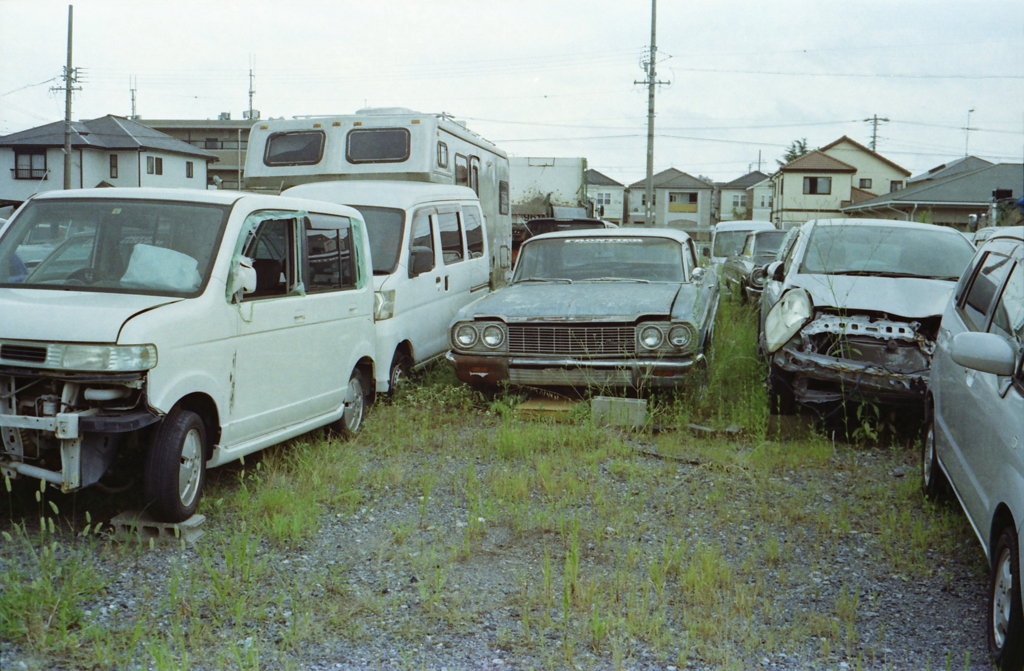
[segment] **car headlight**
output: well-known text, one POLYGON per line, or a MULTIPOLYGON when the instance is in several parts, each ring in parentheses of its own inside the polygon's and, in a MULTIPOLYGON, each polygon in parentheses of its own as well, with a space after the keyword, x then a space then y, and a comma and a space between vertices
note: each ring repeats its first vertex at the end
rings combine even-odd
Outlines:
POLYGON ((644 348, 654 350, 662 345, 664 337, 662 330, 655 326, 649 325, 641 329, 640 334, 640 343, 644 348))
POLYGON ((471 324, 462 324, 456 327, 454 334, 455 343, 462 348, 470 348, 477 342, 479 335, 476 328, 471 324))
POLYGON ((669 342, 675 347, 682 350, 686 350, 690 349, 694 342, 696 337, 696 329, 689 323, 673 326, 669 332, 669 342))
POLYGON ((497 325, 491 324, 484 328, 481 339, 486 346, 493 349, 499 347, 504 342, 505 338, 504 329, 497 325))
POLYGON ((766 280, 766 275, 763 267, 755 268, 750 274, 748 280, 749 284, 753 287, 759 288, 763 288, 766 280))
POLYGON ((153 345, 142 345, 128 346, 70 344, 64 346, 61 358, 61 367, 70 370, 116 372, 130 372, 153 369, 157 364, 157 348, 153 345))
POLYGON ((374 317, 375 321, 380 321, 389 319, 394 316, 394 307, 395 289, 384 291, 378 291, 374 293, 374 317))
POLYGON ((813 306, 811 298, 808 292, 801 288, 794 288, 784 294, 781 298, 769 311, 765 318, 764 333, 767 351, 772 354, 779 349, 809 321, 813 312, 813 306))

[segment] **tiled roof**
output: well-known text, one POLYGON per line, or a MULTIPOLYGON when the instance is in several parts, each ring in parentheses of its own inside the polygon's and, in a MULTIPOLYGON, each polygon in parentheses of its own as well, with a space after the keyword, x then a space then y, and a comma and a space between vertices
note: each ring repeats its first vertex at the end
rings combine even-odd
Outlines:
POLYGON ((766 179, 768 176, 758 171, 754 171, 725 184, 721 185, 721 189, 746 189, 766 179))
POLYGON ((593 186, 623 187, 622 184, 608 177, 596 170, 592 169, 588 169, 585 174, 587 184, 593 186))
POLYGON ((845 135, 833 142, 820 148, 820 151, 825 152, 841 143, 845 142, 870 155, 903 173, 908 176, 911 174, 910 171, 863 145, 845 135))
MULTIPOLYGON (((92 148, 102 150, 136 150, 147 149, 194 156, 217 161, 217 155, 176 139, 166 134, 122 117, 108 115, 92 120, 72 123, 71 143, 73 148, 92 148)), ((0 146, 11 147, 25 146, 44 147, 64 147, 64 122, 55 122, 34 128, 0 137, 0 146)))
POLYGON ((991 162, 974 156, 967 156, 942 164, 931 169, 927 172, 910 178, 907 184, 928 180, 941 179, 952 175, 977 169, 988 166, 993 165, 991 162))
POLYGON ((856 168, 824 153, 820 150, 813 150, 780 168, 780 172, 843 172, 856 173, 856 168))
POLYGON ((996 164, 970 171, 955 174, 945 178, 914 183, 900 190, 842 207, 843 212, 869 211, 871 208, 902 205, 932 206, 965 205, 984 207, 990 203, 993 190, 1000 188, 1013 188, 1015 195, 1024 183, 1024 165, 1019 164, 996 164))
MULTIPOLYGON (((655 188, 675 188, 698 189, 709 189, 713 188, 711 184, 690 175, 675 168, 668 169, 653 175, 653 184, 655 188)), ((640 189, 646 187, 646 179, 642 179, 630 185, 629 189, 640 189)))

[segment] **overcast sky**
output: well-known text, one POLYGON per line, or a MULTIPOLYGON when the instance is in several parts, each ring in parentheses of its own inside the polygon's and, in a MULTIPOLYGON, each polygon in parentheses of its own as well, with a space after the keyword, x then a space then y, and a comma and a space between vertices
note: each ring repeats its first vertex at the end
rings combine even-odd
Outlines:
MULTIPOLYGON (((266 117, 350 113, 365 106, 402 106, 424 112, 449 112, 514 156, 586 156, 590 166, 627 185, 645 176, 648 95, 641 66, 652 37, 650 0, 276 0, 75 0, 74 5, 74 66, 82 69, 81 89, 74 97, 74 119, 131 114, 131 87, 135 81, 137 114, 150 119, 214 119, 224 111, 237 120, 248 107, 249 71, 254 70, 254 107, 266 117)), ((805 137, 813 149, 846 135, 868 146, 871 140, 870 116, 889 119, 878 127, 878 151, 915 174, 968 153, 996 162, 1024 161, 1024 3, 1020 0, 836 1, 777 0, 773 2, 659 0, 657 11, 657 77, 656 112, 655 171, 670 167, 727 182, 759 167, 769 173, 792 140, 805 137)), ((66 60, 68 1, 0 0, 0 136, 64 118, 64 93, 55 91, 66 60)))

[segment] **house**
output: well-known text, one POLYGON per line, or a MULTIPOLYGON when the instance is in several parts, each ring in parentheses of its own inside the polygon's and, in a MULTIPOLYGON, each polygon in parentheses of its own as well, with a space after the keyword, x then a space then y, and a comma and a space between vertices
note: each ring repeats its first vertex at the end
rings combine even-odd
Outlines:
POLYGON ((752 186, 765 180, 769 176, 759 171, 754 171, 727 183, 719 185, 718 191, 719 195, 719 201, 717 209, 720 214, 719 220, 724 221, 750 219, 754 204, 748 192, 752 186))
MULTIPOLYGON (((654 197, 654 226, 678 228, 689 231, 699 229, 711 231, 714 185, 674 168, 670 168, 653 175, 654 197)), ((630 185, 627 192, 628 208, 628 224, 644 225, 646 194, 646 180, 641 180, 630 185)))
POLYGON ((250 119, 232 120, 229 113, 224 113, 217 120, 165 120, 135 119, 138 123, 166 134, 190 145, 207 151, 217 156, 217 162, 209 166, 207 178, 207 185, 225 189, 244 189, 244 170, 249 134, 256 120, 250 119))
MULTIPOLYGON (((92 120, 71 123, 72 168, 71 183, 73 188, 88 188, 100 186, 206 188, 208 163, 218 159, 213 153, 185 143, 126 118, 108 115, 92 120)), ((64 122, 57 122, 0 137, 0 165, 9 166, 10 170, 0 170, 0 206, 19 204, 37 192, 64 189, 64 122)))
POLYGON ((763 180, 751 186, 747 190, 747 200, 751 215, 751 220, 766 221, 772 221, 771 217, 774 199, 771 178, 766 177, 763 180))
POLYGON ((594 216, 618 224, 622 223, 625 212, 625 186, 594 169, 588 169, 585 174, 587 189, 587 196, 594 208, 594 216))
POLYGON ((844 216, 840 208, 903 188, 910 172, 886 158, 844 135, 839 139, 819 149, 810 152, 784 165, 772 177, 773 201, 772 221, 777 223, 806 221, 811 219, 844 216))
POLYGON ((920 175, 910 177, 907 181, 908 185, 924 181, 940 179, 962 172, 972 171, 976 169, 993 165, 991 162, 974 156, 966 156, 937 166, 920 175))
POLYGON ((1024 165, 1019 164, 993 164, 965 171, 955 171, 945 177, 914 181, 906 188, 840 207, 842 216, 880 218, 920 221, 966 229, 970 221, 970 215, 978 215, 979 219, 987 216, 995 200, 1012 203, 1024 189, 1024 165))

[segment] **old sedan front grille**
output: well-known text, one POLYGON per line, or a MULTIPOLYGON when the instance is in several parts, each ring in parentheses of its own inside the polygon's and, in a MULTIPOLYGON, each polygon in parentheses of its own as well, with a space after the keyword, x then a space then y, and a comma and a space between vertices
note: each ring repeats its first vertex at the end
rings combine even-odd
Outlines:
POLYGON ((635 330, 633 326, 566 325, 539 325, 524 324, 509 326, 508 331, 509 350, 511 354, 539 354, 562 355, 622 355, 635 353, 635 330))
POLYGON ((4 344, 0 346, 0 359, 33 363, 44 363, 47 358, 47 348, 39 346, 30 346, 10 344, 4 344))

